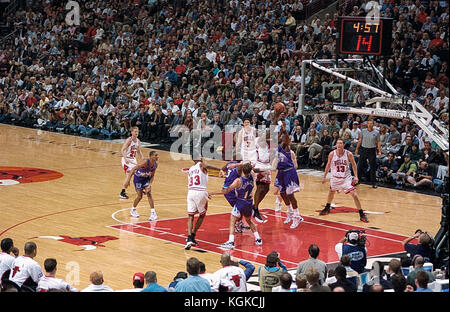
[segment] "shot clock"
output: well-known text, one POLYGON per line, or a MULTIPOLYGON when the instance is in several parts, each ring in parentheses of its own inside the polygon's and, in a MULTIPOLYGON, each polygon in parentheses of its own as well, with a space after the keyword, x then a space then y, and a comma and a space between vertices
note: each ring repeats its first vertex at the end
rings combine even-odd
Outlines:
POLYGON ((380 18, 376 19, 361 17, 339 17, 337 26, 339 35, 337 47, 339 54, 378 55, 385 55, 392 54, 391 44, 392 42, 392 19, 388 18, 380 18))

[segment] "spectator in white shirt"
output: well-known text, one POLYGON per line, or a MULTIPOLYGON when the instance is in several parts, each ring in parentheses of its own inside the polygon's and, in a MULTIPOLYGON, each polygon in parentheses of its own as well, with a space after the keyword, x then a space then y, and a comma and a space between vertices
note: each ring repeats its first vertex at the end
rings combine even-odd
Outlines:
POLYGON ((300 70, 295 70, 293 75, 290 78, 290 80, 293 80, 299 83, 301 83, 302 76, 301 75, 300 70))
POLYGON ((114 109, 114 108, 111 104, 109 99, 105 99, 105 103, 101 111, 101 115, 103 116, 107 116, 108 114, 113 113, 114 109))
POLYGON ((274 83, 270 89, 270 92, 275 93, 276 91, 281 93, 282 91, 283 93, 283 84, 281 79, 280 78, 276 78, 276 82, 274 83), (275 89, 275 87, 278 87, 278 90, 275 89))
POLYGON ((216 56, 218 54, 214 51, 213 46, 210 46, 210 47, 207 53, 206 54, 206 58, 211 62, 215 64, 216 64, 216 56))
POLYGON ((206 267, 204 263, 202 262, 200 262, 200 267, 199 276, 204 278, 209 281, 211 288, 212 291, 214 291, 216 290, 213 290, 213 286, 214 282, 213 277, 215 276, 211 273, 206 273, 206 267))
POLYGON ((439 105, 441 101, 444 101, 444 107, 447 111, 448 108, 449 98, 447 97, 445 89, 440 89, 439 92, 439 96, 435 98, 435 99, 433 103, 433 107, 437 110, 439 109, 439 105))
POLYGON ((32 288, 36 287, 39 281, 44 275, 40 266, 40 264, 33 259, 37 254, 37 245, 33 242, 27 242, 24 247, 24 251, 25 255, 17 257, 14 261, 12 267, 13 267, 10 273, 9 280, 13 282, 18 286, 21 287, 24 285, 32 288))
POLYGON ((90 274, 90 277, 91 285, 90 285, 81 291, 84 292, 113 292, 114 290, 110 287, 106 285, 104 285, 103 273, 100 271, 95 271, 90 274))
POLYGON ((357 142, 358 141, 360 136, 361 130, 359 127, 359 123, 356 121, 352 123, 352 127, 351 134, 353 142, 357 142))
POLYGON ((259 111, 259 115, 261 115, 264 119, 265 120, 267 121, 270 113, 271 111, 267 108, 267 104, 263 104, 260 113, 259 111))
POLYGON ((230 253, 226 252, 222 254, 220 262, 222 266, 222 268, 215 272, 213 276, 213 287, 211 287, 211 291, 239 292, 247 292, 246 278, 244 270, 242 268, 232 265, 230 253))
POLYGON ((59 110, 61 110, 70 106, 71 102, 67 99, 65 94, 63 94, 60 99, 56 104, 54 107, 54 109, 59 110))
POLYGON ((72 292, 78 292, 78 290, 70 285, 62 279, 56 278, 57 264, 56 259, 52 258, 47 258, 44 262, 44 268, 46 272, 45 276, 41 278, 38 284, 37 288, 37 292, 47 292, 53 290, 53 291, 72 292))
POLYGON ((425 97, 430 93, 432 94, 434 99, 437 97, 439 90, 435 85, 436 83, 435 79, 429 79, 425 80, 425 85, 426 89, 425 93, 425 97))
POLYGON ((4 278, 8 278, 10 273, 13 268, 13 263, 15 259, 15 257, 10 254, 12 251, 13 246, 14 248, 13 240, 10 238, 5 238, 1 240, 1 244, 0 263, 0 285, 1 287, 3 277, 4 278))

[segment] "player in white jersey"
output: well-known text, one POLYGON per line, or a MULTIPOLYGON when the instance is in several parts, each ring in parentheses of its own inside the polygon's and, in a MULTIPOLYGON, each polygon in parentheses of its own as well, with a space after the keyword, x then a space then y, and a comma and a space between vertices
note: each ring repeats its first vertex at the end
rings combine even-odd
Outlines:
POLYGON ((49 290, 53 290, 67 292, 78 292, 79 290, 75 288, 70 285, 65 281, 56 277, 57 263, 56 259, 52 258, 49 258, 44 261, 44 267, 46 272, 45 276, 40 279, 36 291, 39 292, 48 292, 49 290))
POLYGON ((13 282, 18 286, 21 287, 24 285, 30 287, 34 289, 37 285, 39 281, 44 275, 41 268, 40 264, 33 259, 37 254, 37 245, 33 242, 27 242, 24 247, 25 255, 15 258, 13 263, 13 267, 10 273, 9 280, 13 282))
POLYGON ((354 185, 358 183, 357 167, 352 153, 344 149, 344 143, 342 139, 338 139, 336 146, 337 148, 329 154, 327 164, 324 172, 324 176, 322 180, 323 185, 326 181, 326 177, 331 168, 330 187, 326 206, 320 213, 321 216, 330 213, 331 205, 335 192, 339 192, 343 190, 345 194, 350 193, 353 198, 360 215, 360 220, 367 223, 368 219, 363 211, 357 194, 354 185), (354 178, 351 174, 349 165, 351 164, 354 172, 354 178))
POLYGON ((257 157, 256 154, 256 129, 250 125, 250 120, 245 119, 243 123, 243 128, 239 132, 237 136, 237 140, 236 145, 238 151, 237 152, 241 154, 242 160, 243 163, 248 162, 254 163, 257 157))
POLYGON ((186 242, 185 249, 189 250, 192 245, 197 245, 195 238, 196 233, 200 227, 206 214, 209 197, 207 190, 208 178, 208 169, 214 169, 220 171, 220 169, 206 163, 202 158, 201 160, 194 160, 195 164, 189 168, 188 175, 188 186, 187 205, 188 221, 187 230, 188 234, 186 242), (194 226, 193 223, 195 214, 200 214, 194 226))
POLYGON ((11 255, 10 254, 14 246, 13 244, 13 240, 10 238, 5 238, 1 240, 1 244, 0 263, 0 287, 2 284, 2 279, 6 279, 9 278, 9 275, 13 267, 13 263, 15 259, 15 257, 11 255))
POLYGON ((269 191, 271 182, 271 167, 270 156, 271 154, 269 145, 267 142, 267 138, 269 134, 264 132, 260 134, 257 139, 255 144, 256 148, 256 160, 254 164, 254 171, 257 173, 256 178, 256 190, 254 196, 254 207, 253 207, 255 220, 261 223, 266 222, 261 216, 259 210, 259 205, 269 191))
POLYGON ((122 164, 122 168, 124 169, 126 175, 123 182, 123 186, 122 190, 120 194, 120 198, 124 199, 128 199, 128 195, 126 193, 125 189, 127 188, 126 181, 130 178, 131 170, 138 164, 136 156, 139 154, 141 160, 144 158, 142 152, 140 148, 140 140, 138 139, 139 131, 139 127, 131 127, 131 137, 127 138, 123 145, 121 149, 122 158, 121 160, 122 164))
POLYGON ((213 274, 213 280, 212 291, 216 292, 220 291, 233 292, 247 292, 246 278, 244 270, 242 268, 232 265, 230 253, 226 252, 222 254, 221 259, 222 268, 217 271, 213 274))

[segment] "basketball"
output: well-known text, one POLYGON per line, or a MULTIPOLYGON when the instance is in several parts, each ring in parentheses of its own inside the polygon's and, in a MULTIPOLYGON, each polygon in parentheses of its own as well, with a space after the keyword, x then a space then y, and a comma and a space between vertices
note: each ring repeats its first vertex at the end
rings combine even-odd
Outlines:
POLYGON ((285 105, 281 102, 279 102, 274 105, 274 110, 277 115, 281 114, 284 110, 285 112, 285 105))

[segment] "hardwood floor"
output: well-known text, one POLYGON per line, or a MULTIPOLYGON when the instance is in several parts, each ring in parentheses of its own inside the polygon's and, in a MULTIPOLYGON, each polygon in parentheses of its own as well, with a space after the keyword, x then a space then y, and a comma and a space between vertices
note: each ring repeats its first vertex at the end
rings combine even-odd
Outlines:
MULTIPOLYGON (((105 284, 116 290, 132 287, 132 277, 135 272, 145 272, 151 270, 157 272, 159 284, 166 286, 179 271, 185 271, 186 259, 194 255, 205 263, 208 272, 213 272, 220 268, 220 253, 199 249, 184 250, 181 244, 136 233, 116 229, 109 226, 136 222, 128 214, 135 196, 133 184, 127 189, 130 199, 120 201, 119 196, 124 175, 121 165, 121 144, 0 124, 0 172, 2 172, 0 190, 0 239, 11 237, 22 255, 25 242, 32 240, 38 244, 37 260, 42 266, 45 259, 53 256, 58 262, 57 276, 66 280, 79 289, 89 286, 89 272, 100 269, 104 274, 105 284), (22 183, 20 179, 3 174, 14 170, 30 178, 30 183, 22 183), (38 170, 32 168, 44 169, 59 172, 61 176, 38 170), (54 178, 47 181, 31 182, 49 177, 54 178)), ((357 187, 363 209, 370 211, 368 224, 361 223, 355 213, 335 213, 319 218, 317 210, 321 209, 326 200, 329 184, 321 184, 321 178, 300 174, 301 191, 296 194, 301 215, 408 236, 419 228, 433 234, 438 231, 441 214, 439 197, 383 188, 373 189, 365 184, 357 187)), ((169 152, 159 151, 159 165, 152 188, 156 211, 160 220, 186 217, 187 178, 181 169, 193 165, 191 160, 172 160, 169 152)), ((227 221, 230 207, 222 196, 215 196, 209 203, 208 214, 223 214, 227 221)), ((147 221, 149 214, 149 206, 145 196, 137 207, 140 214, 139 222, 147 221)), ((333 199, 337 206, 354 207, 351 196, 340 194, 333 199)), ((222 187, 223 179, 211 177, 209 181, 208 190, 217 191, 222 187)), ((261 208, 273 208, 275 200, 272 189, 261 204, 261 208)), ((276 244, 265 238, 265 244, 273 244, 272 249, 277 250, 276 244)), ((211 161, 219 167, 225 162, 211 161)), ((332 249, 337 241, 328 241, 332 249)), ((143 148, 145 157, 151 149, 143 148)), ((302 231, 301 226, 295 231, 302 231)))

